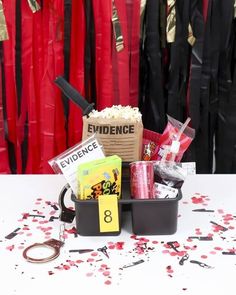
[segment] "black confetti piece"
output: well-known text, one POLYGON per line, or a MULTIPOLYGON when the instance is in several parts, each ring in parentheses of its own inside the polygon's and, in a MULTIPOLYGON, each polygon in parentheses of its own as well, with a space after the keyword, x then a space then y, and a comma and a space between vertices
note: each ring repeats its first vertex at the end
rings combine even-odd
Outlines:
POLYGON ((142 259, 137 261, 136 261, 129 264, 123 266, 122 268, 126 268, 138 265, 144 262, 144 260, 142 259))
POLYGON ((20 229, 21 228, 16 228, 15 230, 6 236, 4 237, 7 239, 11 239, 15 237, 18 233, 17 233, 20 229))

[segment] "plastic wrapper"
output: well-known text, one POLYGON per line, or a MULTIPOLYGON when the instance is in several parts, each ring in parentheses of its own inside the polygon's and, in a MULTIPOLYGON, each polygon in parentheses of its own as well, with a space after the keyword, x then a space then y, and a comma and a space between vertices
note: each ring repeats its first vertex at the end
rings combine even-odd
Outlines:
POLYGON ((153 163, 154 175, 154 184, 153 193, 156 198, 174 198, 177 196, 178 192, 181 188, 187 175, 187 174, 186 170, 182 168, 180 164, 172 162, 165 161, 163 162, 155 162, 153 163))
POLYGON ((80 164, 94 160, 105 158, 105 157, 102 145, 99 142, 95 133, 92 136, 68 149, 62 153, 52 159, 48 161, 50 165, 56 174, 63 174, 66 179, 68 183, 71 187, 75 195, 78 196, 77 172, 78 168, 80 164))
POLYGON ((159 142, 159 146, 156 159, 160 160, 164 157, 168 161, 180 162, 185 152, 188 148, 195 136, 195 131, 192 127, 187 126, 191 118, 188 118, 184 124, 168 115, 168 122, 166 127, 163 133, 160 137, 159 142))

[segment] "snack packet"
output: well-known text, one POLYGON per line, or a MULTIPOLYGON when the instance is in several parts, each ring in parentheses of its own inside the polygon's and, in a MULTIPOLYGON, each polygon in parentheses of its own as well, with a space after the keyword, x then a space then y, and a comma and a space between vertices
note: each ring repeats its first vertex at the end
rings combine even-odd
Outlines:
POLYGON ((143 130, 142 153, 142 160, 145 161, 149 161, 153 160, 157 158, 158 147, 159 143, 159 139, 161 135, 159 133, 146 129, 143 130))
POLYGON ((121 183, 122 173, 121 162, 122 164, 121 158, 116 155, 106 157, 103 159, 95 160, 80 164, 78 168, 77 177, 78 181, 79 193, 78 197, 85 200, 92 199, 97 199, 101 195, 116 195, 119 199, 121 195, 121 183))

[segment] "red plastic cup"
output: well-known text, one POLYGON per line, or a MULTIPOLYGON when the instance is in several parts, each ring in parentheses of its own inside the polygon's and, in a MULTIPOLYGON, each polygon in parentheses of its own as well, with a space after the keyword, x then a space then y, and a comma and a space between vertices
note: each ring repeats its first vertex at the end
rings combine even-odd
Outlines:
POLYGON ((148 161, 136 161, 138 162, 134 162, 130 163, 130 181, 131 197, 137 199, 151 199, 155 198, 153 193, 154 179, 154 174, 153 163, 148 161))

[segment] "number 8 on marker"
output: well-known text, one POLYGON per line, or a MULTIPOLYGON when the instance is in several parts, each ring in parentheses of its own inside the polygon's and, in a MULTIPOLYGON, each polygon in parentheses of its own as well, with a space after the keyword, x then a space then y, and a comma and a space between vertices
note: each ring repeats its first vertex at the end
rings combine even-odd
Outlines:
POLYGON ((108 223, 112 222, 112 215, 111 217, 112 214, 110 210, 105 210, 104 213, 104 220, 107 224, 108 223))
POLYGON ((119 231, 119 219, 118 206, 118 202, 117 195, 100 195, 98 199, 99 220, 99 226, 100 232, 112 232, 119 231))

